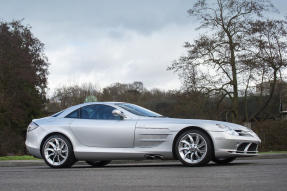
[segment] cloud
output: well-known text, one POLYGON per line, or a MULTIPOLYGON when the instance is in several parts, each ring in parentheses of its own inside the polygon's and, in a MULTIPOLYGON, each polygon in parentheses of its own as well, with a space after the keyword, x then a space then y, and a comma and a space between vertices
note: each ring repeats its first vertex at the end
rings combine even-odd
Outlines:
MULTIPOLYGON (((32 32, 44 43, 46 48, 45 52, 49 59, 50 64, 50 74, 48 80, 48 85, 51 91, 57 87, 65 85, 87 82, 95 83, 102 88, 116 82, 130 83, 134 81, 142 81, 147 88, 176 89, 180 88, 180 82, 177 75, 166 69, 173 61, 185 53, 183 46, 184 41, 192 41, 197 33, 193 30, 197 26, 197 21, 188 16, 186 12, 192 5, 194 1, 188 0, 146 0, 142 1, 128 0, 87 0, 83 1, 73 0, 55 0, 45 1, 31 0, 27 1, 9 0, 1 3, 0 10, 0 18, 4 20, 20 19, 24 18, 24 24, 28 24, 32 26, 32 32)), ((274 0, 275 5, 287 4, 284 0, 274 0)), ((282 11, 286 14, 285 6, 278 6, 282 11)))
POLYGON ((47 55, 51 63, 49 81, 49 87, 52 89, 67 84, 81 83, 88 82, 95 83, 102 88, 114 82, 130 83, 134 81, 142 81, 146 87, 150 88, 171 89, 178 89, 180 85, 177 75, 165 70, 173 61, 183 54, 184 50, 182 46, 184 41, 193 38, 193 29, 192 25, 180 26, 171 24, 152 33, 146 34, 140 33, 134 30, 128 30, 124 28, 109 28, 98 30, 90 29, 97 38, 92 38, 93 34, 87 34, 85 38, 91 39, 81 43, 69 44, 60 44, 57 48, 47 49, 47 55), (119 35, 111 35, 110 30, 119 35))

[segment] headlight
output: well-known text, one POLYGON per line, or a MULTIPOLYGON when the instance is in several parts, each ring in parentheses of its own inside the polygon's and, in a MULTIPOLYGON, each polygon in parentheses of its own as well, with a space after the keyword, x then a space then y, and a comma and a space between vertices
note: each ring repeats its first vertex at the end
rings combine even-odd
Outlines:
POLYGON ((219 128, 223 129, 226 133, 230 135, 239 136, 239 133, 238 133, 230 127, 222 124, 216 124, 219 128))
POLYGON ((252 136, 257 137, 258 137, 258 136, 255 132, 250 129, 249 128, 249 132, 252 136))
POLYGON ((28 132, 33 130, 39 127, 35 122, 31 122, 28 127, 27 130, 28 132))

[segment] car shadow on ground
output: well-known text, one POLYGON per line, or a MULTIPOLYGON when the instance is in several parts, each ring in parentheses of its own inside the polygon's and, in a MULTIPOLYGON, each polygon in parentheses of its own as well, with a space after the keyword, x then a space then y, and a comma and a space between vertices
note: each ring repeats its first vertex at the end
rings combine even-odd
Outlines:
POLYGON ((121 170, 129 168, 129 169, 146 168, 150 168, 154 169, 156 168, 160 169, 165 168, 191 168, 189 169, 197 168, 201 168, 226 167, 230 167, 256 165, 256 163, 253 163, 249 161, 247 162, 243 162, 239 161, 241 162, 235 162, 227 164, 221 165, 223 164, 216 164, 211 162, 208 164, 203 166, 193 167, 188 167, 184 166, 180 163, 175 162, 173 163, 169 163, 167 164, 163 162, 163 163, 157 162, 159 163, 153 163, 149 164, 145 163, 136 164, 138 163, 132 164, 133 163, 125 164, 111 164, 106 166, 100 167, 93 167, 87 164, 76 164, 70 168, 62 168, 54 169, 56 168, 51 168, 48 166, 35 167, 32 169, 44 169, 49 170, 72 171, 76 171, 85 169, 86 170, 111 170, 116 169, 121 170))
MULTIPOLYGON (((92 167, 87 164, 88 165, 75 165, 71 168, 88 168, 95 169, 114 168, 144 168, 151 167, 155 168, 166 167, 179 167, 186 168, 186 166, 184 166, 180 163, 168 163, 168 164, 157 162, 159 163, 143 164, 144 163, 139 164, 135 163, 135 164, 130 163, 128 164, 112 164, 102 167, 92 167)), ((247 161, 249 162, 237 162, 226 164, 222 164, 210 163, 206 165, 202 166, 194 167, 191 168, 213 167, 228 166, 238 166, 253 165, 254 163, 247 161)))

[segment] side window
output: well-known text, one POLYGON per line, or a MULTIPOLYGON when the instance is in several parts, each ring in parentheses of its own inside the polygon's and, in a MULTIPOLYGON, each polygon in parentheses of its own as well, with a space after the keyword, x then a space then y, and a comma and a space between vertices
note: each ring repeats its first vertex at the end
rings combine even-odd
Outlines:
POLYGON ((79 118, 79 109, 76 110, 67 115, 65 118, 79 118))
POLYGON ((116 108, 107 105, 99 104, 94 104, 96 105, 91 105, 81 108, 81 110, 80 114, 81 114, 80 118, 83 119, 89 119, 106 120, 118 120, 121 118, 118 116, 114 116, 112 113, 112 111, 116 108))
POLYGON ((118 120, 121 118, 118 116, 114 116, 112 113, 112 112, 115 108, 111 106, 105 105, 99 105, 101 104, 97 105, 97 109, 98 113, 97 119, 110 120, 118 120))
POLYGON ((82 107, 80 111, 80 118, 83 119, 93 119, 97 111, 96 110, 96 105, 90 105, 88 106, 82 107))

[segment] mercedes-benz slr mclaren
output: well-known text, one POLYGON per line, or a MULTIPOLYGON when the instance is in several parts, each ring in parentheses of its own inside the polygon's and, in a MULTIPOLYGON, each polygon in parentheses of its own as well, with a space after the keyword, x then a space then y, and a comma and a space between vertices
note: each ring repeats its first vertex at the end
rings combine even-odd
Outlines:
POLYGON ((186 166, 198 166, 206 164, 211 161, 222 164, 231 162, 237 157, 244 157, 257 155, 257 148, 261 141, 259 137, 249 128, 239 125, 226 122, 207 120, 169 118, 139 106, 133 104, 120 102, 92 102, 73 106, 48 117, 32 120, 27 129, 26 146, 28 150, 33 156, 44 159, 47 165, 55 168, 70 167, 77 161, 84 161, 93 166, 103 166, 108 164, 112 160, 139 159, 178 159, 186 166))

